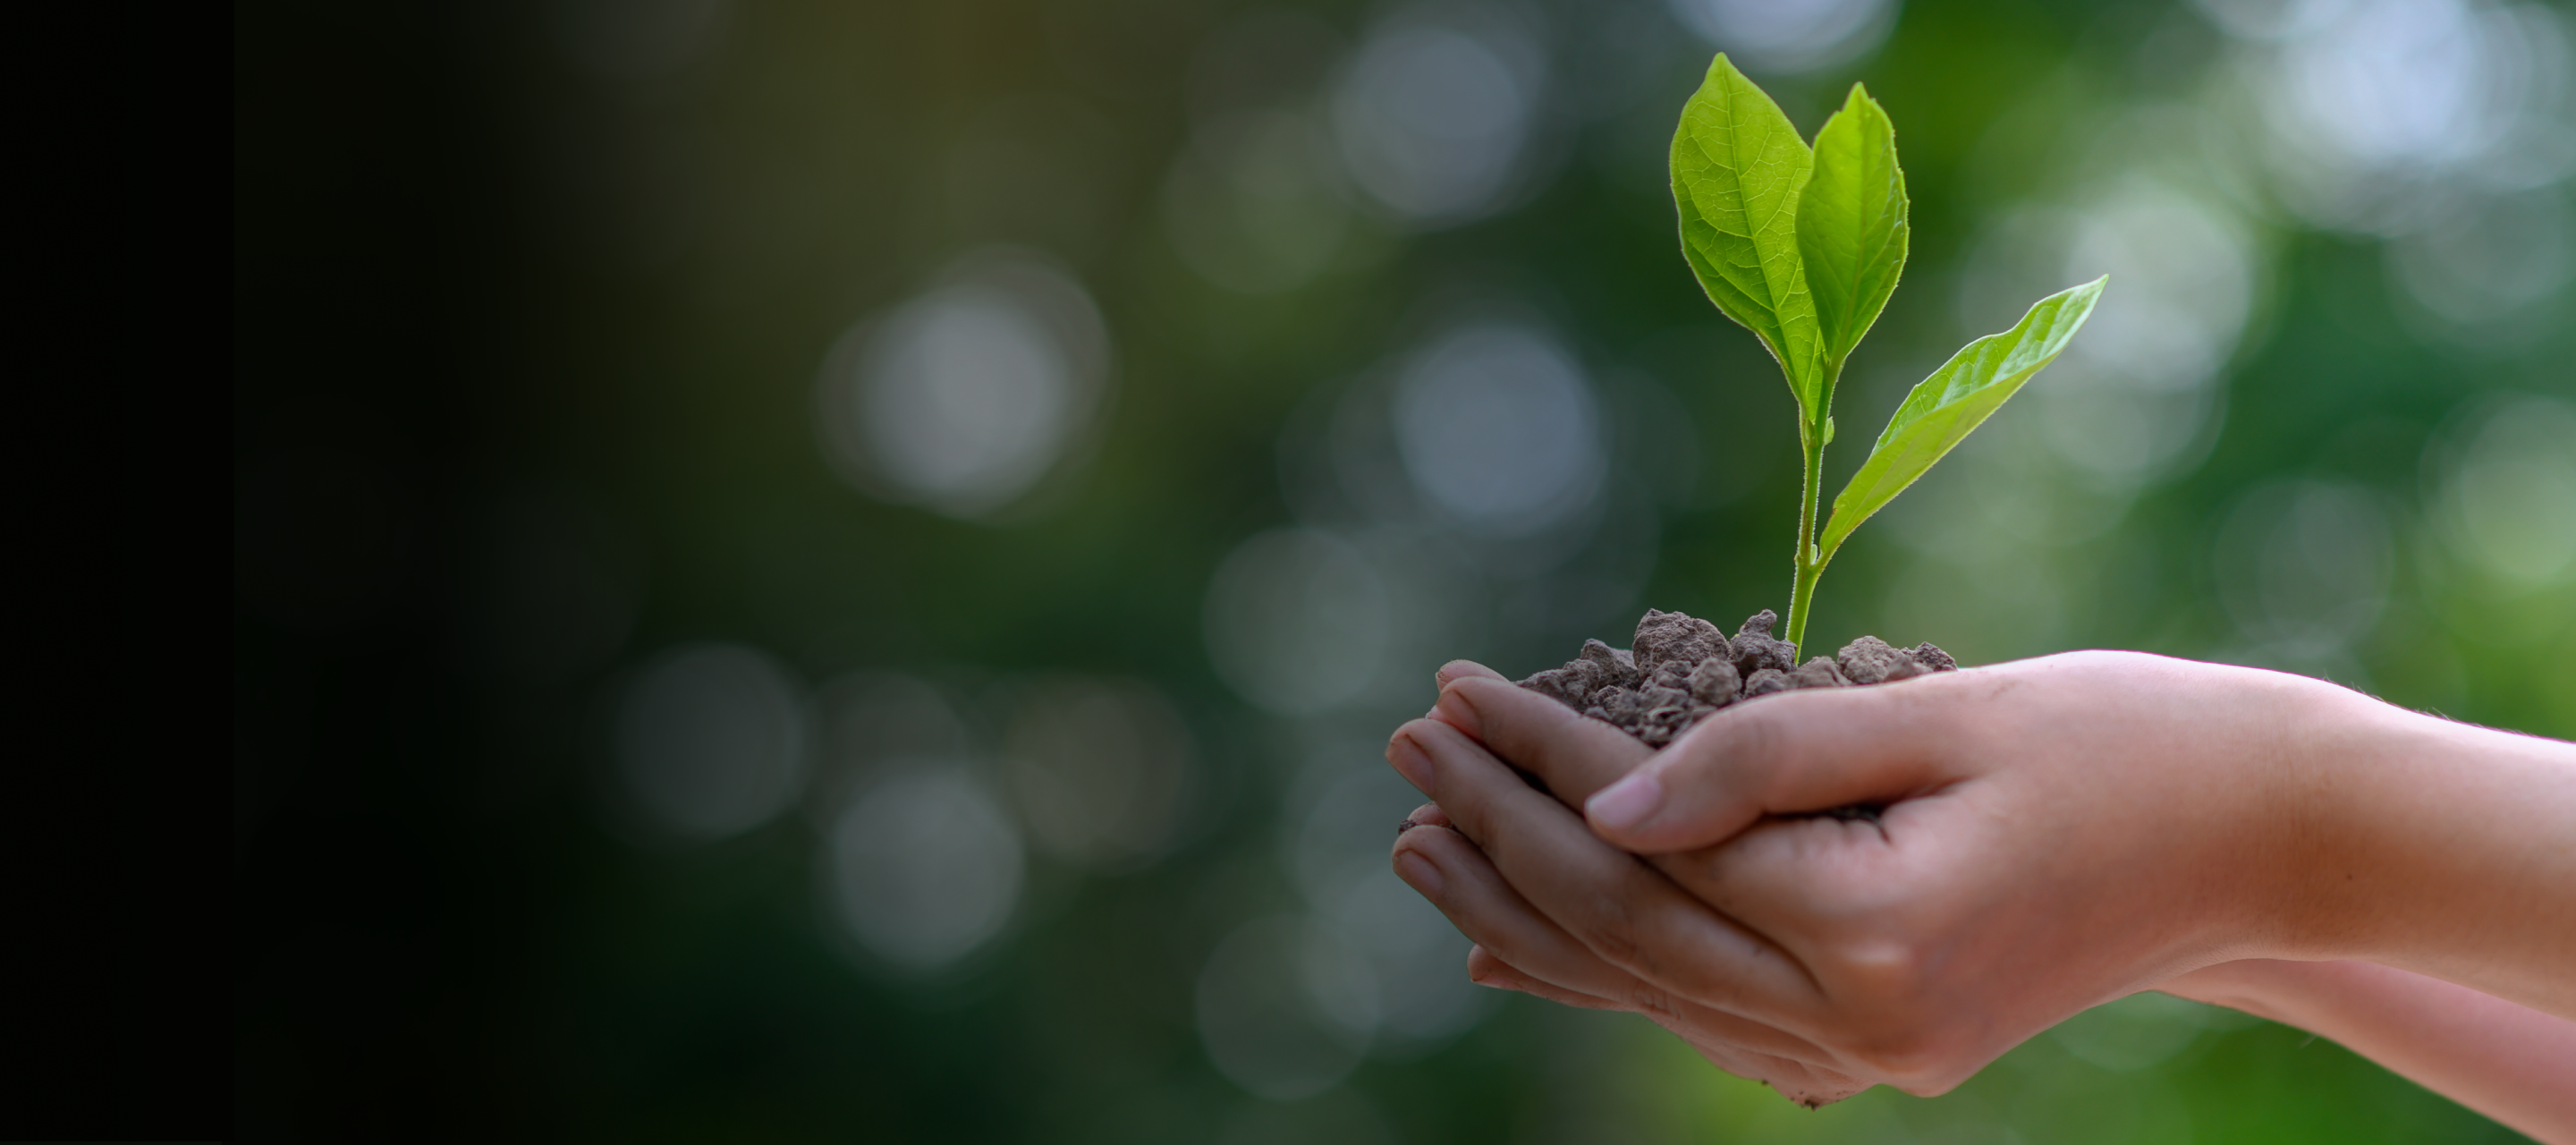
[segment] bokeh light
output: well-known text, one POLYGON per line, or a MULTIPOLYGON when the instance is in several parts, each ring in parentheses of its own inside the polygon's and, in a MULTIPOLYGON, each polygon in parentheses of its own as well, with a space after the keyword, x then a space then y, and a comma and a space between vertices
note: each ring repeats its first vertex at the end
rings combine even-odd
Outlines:
POLYGON ((2216 388, 2247 326, 2260 286, 2257 258, 2243 227, 2227 211, 2134 173, 2072 208, 2026 207, 1991 222, 1957 294, 1962 330, 1981 334, 2009 328, 2032 299, 2106 273, 2112 281, 2084 333, 2030 396, 2045 425, 2044 438, 2068 467, 2104 486, 2133 490, 2188 464, 2213 435, 2223 409, 2216 388))
POLYGON ((1445 515, 1467 531, 1512 536, 1536 532, 1588 507, 1603 477, 1602 445, 1593 399, 1582 373, 1561 348, 1531 330, 1478 325, 1447 333, 1425 348, 1405 370, 1394 395, 1393 421, 1398 451, 1414 486, 1445 515))
POLYGON ((2491 354, 2528 343, 2564 317, 2566 288, 2576 276, 2576 212, 2561 189, 2553 187, 2517 193, 2471 196, 2421 229, 2394 239, 2387 248, 2392 277, 2409 307, 2404 313, 2430 316, 2436 333, 2491 354))
POLYGON ((1422 226, 1446 226, 1468 221, 1500 205, 1522 175, 1547 89, 1545 54, 1504 8, 1426 5, 1393 13, 1375 27, 1340 76, 1332 103, 1334 130, 1351 177, 1374 201, 1402 219, 1422 226))
POLYGON ((1196 982, 1197 1027, 1213 1063, 1230 1079, 1257 1095, 1282 1102, 1312 1096, 1336 1084, 1361 1062, 1379 1022, 1377 987, 1366 960, 1332 929, 1283 917, 1250 921, 1218 944, 1196 982))
POLYGON ((1224 560, 1208 590, 1204 625, 1209 651, 1221 673, 1246 698, 1270 711, 1294 715, 1328 711, 1362 694, 1376 677, 1394 618, 1385 581, 1359 550, 1343 539, 1317 530, 1285 528, 1249 538, 1224 560))
POLYGON ((2465 0, 2202 0, 2201 7, 2224 29, 2250 43, 2239 68, 2271 141, 2263 150, 2279 193, 2292 209, 2319 225, 2395 235, 2415 229, 2449 196, 2478 186, 2511 189, 2555 183, 2576 168, 2576 135, 2567 127, 2573 89, 2563 18, 2543 5, 2496 6, 2465 0))
POLYGON ((956 765, 922 759, 862 791, 834 820, 829 838, 830 900, 841 922, 866 949, 905 970, 930 971, 962 958, 993 937, 1009 920, 1024 878, 1021 837, 999 804, 972 775, 956 765))
POLYGON ((1668 0, 1675 16, 1701 38, 1756 72, 1798 73, 1841 65, 1876 48, 1888 35, 1900 8, 1899 0, 1668 0))
POLYGON ((855 326, 834 346, 821 375, 818 403, 826 440, 841 471, 868 492, 959 516, 982 516, 1019 498, 1079 443, 1104 397, 1110 346, 1096 309, 1082 286, 1045 261, 1017 251, 988 251, 969 256, 949 271, 943 284, 878 319, 855 326))
POLYGON ((2576 577, 2576 402, 2534 395, 2512 395, 2496 401, 2467 427, 2453 464, 2435 475, 2435 518, 2453 552, 2463 560, 2516 587, 2527 589, 2564 584, 2576 577))
POLYGON ((806 715, 800 685, 777 663, 757 650, 735 645, 703 645, 673 650, 640 671, 627 689, 616 724, 617 763, 628 796, 659 825, 684 836, 715 840, 740 833, 769 820, 795 799, 805 775, 807 743, 806 715))

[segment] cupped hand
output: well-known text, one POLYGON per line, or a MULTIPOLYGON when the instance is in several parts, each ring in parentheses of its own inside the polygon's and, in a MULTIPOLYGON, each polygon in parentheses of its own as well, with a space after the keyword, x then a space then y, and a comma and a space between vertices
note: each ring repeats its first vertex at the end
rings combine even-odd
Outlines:
MULTIPOLYGON (((1389 760, 1435 802, 1442 824, 1398 838, 1395 869, 1479 944, 1470 968, 1481 980, 1567 1001, 1647 1012, 1731 1071, 1762 1078, 1802 1101, 1830 1100, 1881 1081, 1923 1095, 1947 1090, 2014 1045, 2077 1011, 2215 963, 2246 957, 2375 957, 2433 972, 2459 941, 2541 954, 2473 984, 2550 1010, 2568 984, 2546 952, 2565 949, 2562 923, 2529 920, 2567 895, 2548 881, 2563 853, 2498 884, 2463 890, 2479 862, 2510 867, 2531 855, 2488 855, 2439 830, 2429 842, 2392 829, 2355 846, 2352 835, 2391 820, 2361 793, 2461 746, 2360 695, 2301 677, 2126 653, 2075 653, 1864 688, 1806 690, 1759 698, 1717 712, 1661 753, 1477 667, 1453 664, 1433 716, 1407 724, 1390 740, 1389 760), (2476 919, 2483 936, 2433 936, 2476 919), (2491 919, 2524 911, 2519 930, 2491 919)), ((2566 756, 2554 745, 2524 760, 2529 822, 2503 825, 2505 836, 2544 837, 2575 808, 2566 756)), ((2484 791, 2474 774, 2449 789, 2484 791)))
MULTIPOLYGON (((1416 810, 1400 833, 1394 861, 1397 874, 1431 900, 1477 943, 1470 951, 1468 973, 1474 981, 1584 1008, 1628 1011, 1644 1015, 1678 1036, 1722 1070, 1764 1082, 1811 1108, 1859 1092, 1872 1083, 1835 1067, 1833 1051, 1770 1023, 1704 1001, 1601 954, 1525 899, 1467 833, 1503 841, 1480 826, 1461 826, 1433 803, 1416 810)), ((1630 883, 1636 892, 1653 897, 1652 875, 1627 858, 1558 838, 1556 845, 1579 855, 1576 865, 1555 869, 1540 893, 1553 899, 1589 879, 1630 883)), ((1684 911, 1670 921, 1686 930, 1679 941, 1708 940, 1741 954, 1749 948, 1743 937, 1684 911)), ((1525 788, 1499 793, 1518 803, 1547 798, 1525 788)), ((1511 865, 1540 856, 1513 843, 1511 865)), ((1483 808, 1483 800, 1459 800, 1463 805, 1483 808)))

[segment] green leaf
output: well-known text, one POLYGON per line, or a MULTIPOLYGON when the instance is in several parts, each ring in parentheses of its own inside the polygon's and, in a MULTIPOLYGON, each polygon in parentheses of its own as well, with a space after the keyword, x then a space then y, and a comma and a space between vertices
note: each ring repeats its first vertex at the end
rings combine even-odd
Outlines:
POLYGON ((1897 285, 1909 250, 1909 203, 1889 118, 1859 83, 1853 85, 1843 108, 1832 116, 1816 136, 1811 177, 1800 197, 1795 225, 1798 243, 1819 326, 1821 353, 1828 362, 1842 363, 1867 333, 1897 285))
POLYGON ((1876 442, 1868 458, 1833 502, 1831 518, 1819 540, 1820 551, 1828 560, 1854 529, 1914 482, 2060 353, 2090 314, 2107 281, 2107 276, 2042 299, 2011 330, 1972 341, 1910 392, 1876 442))
POLYGON ((1809 176, 1812 154, 1778 106, 1720 53, 1709 66, 1702 86, 1685 104, 1671 152, 1671 173, 1684 254, 1708 297, 1730 318, 1754 332, 1779 362, 1802 409, 1801 427, 1820 420, 1821 375, 1817 359, 1816 318, 1797 247, 1796 224, 1801 189, 1809 176))

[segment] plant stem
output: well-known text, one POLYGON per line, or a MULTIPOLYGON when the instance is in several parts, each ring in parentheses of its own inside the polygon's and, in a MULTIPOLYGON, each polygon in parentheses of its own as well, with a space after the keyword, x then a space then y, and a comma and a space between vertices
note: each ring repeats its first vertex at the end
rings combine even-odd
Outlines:
POLYGON ((1823 363, 1824 379, 1813 423, 1802 425, 1801 443, 1804 454, 1797 544, 1793 559, 1794 579, 1784 640, 1791 645, 1793 662, 1803 647, 1806 621, 1826 559, 1816 548, 1822 483, 1822 461, 1829 431, 1831 403, 1843 363, 1829 359, 1823 363))
POLYGON ((1792 647, 1792 660, 1803 645, 1805 623, 1818 579, 1823 569, 1823 562, 1817 559, 1813 541, 1817 526, 1816 518, 1820 496, 1823 428, 1818 425, 1805 439, 1805 462, 1803 470, 1797 545, 1793 559, 1794 575, 1785 639, 1792 647))

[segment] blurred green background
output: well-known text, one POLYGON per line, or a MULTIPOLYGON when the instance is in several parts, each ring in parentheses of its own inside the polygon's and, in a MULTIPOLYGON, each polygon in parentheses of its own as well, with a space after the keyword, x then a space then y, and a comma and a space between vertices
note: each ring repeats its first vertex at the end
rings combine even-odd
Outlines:
POLYGON ((235 9, 235 1134, 245 1138, 533 1136, 702 1141, 1956 1142, 2413 1141, 2512 1135, 2304 1033, 2146 994, 2077 1017, 1939 1100, 1877 1091, 1813 1114, 1712 1070, 1638 1018, 1566 1011, 1465 986, 1462 939, 1384 872, 1385 843, 1414 800, 1377 753, 1451 655, 1526 674, 1658 606, 1734 620, 1786 597, 1796 478, 1789 397, 1766 357, 1702 298, 1677 252, 1664 148, 1712 50, 1727 48, 1810 134, 1854 79, 1890 108, 1915 202, 1910 272, 1841 394, 1835 487, 1912 381, 2043 294, 2108 271, 2111 291, 2070 354, 1850 545, 1822 584, 1813 640, 1935 640, 1972 664, 2080 647, 2134 648, 2307 671, 2454 718, 2576 736, 2576 80, 2566 7, 2473 0, 1616 0, 1267 6, 1212 0, 552 0, 540 5, 252 2, 235 9))

